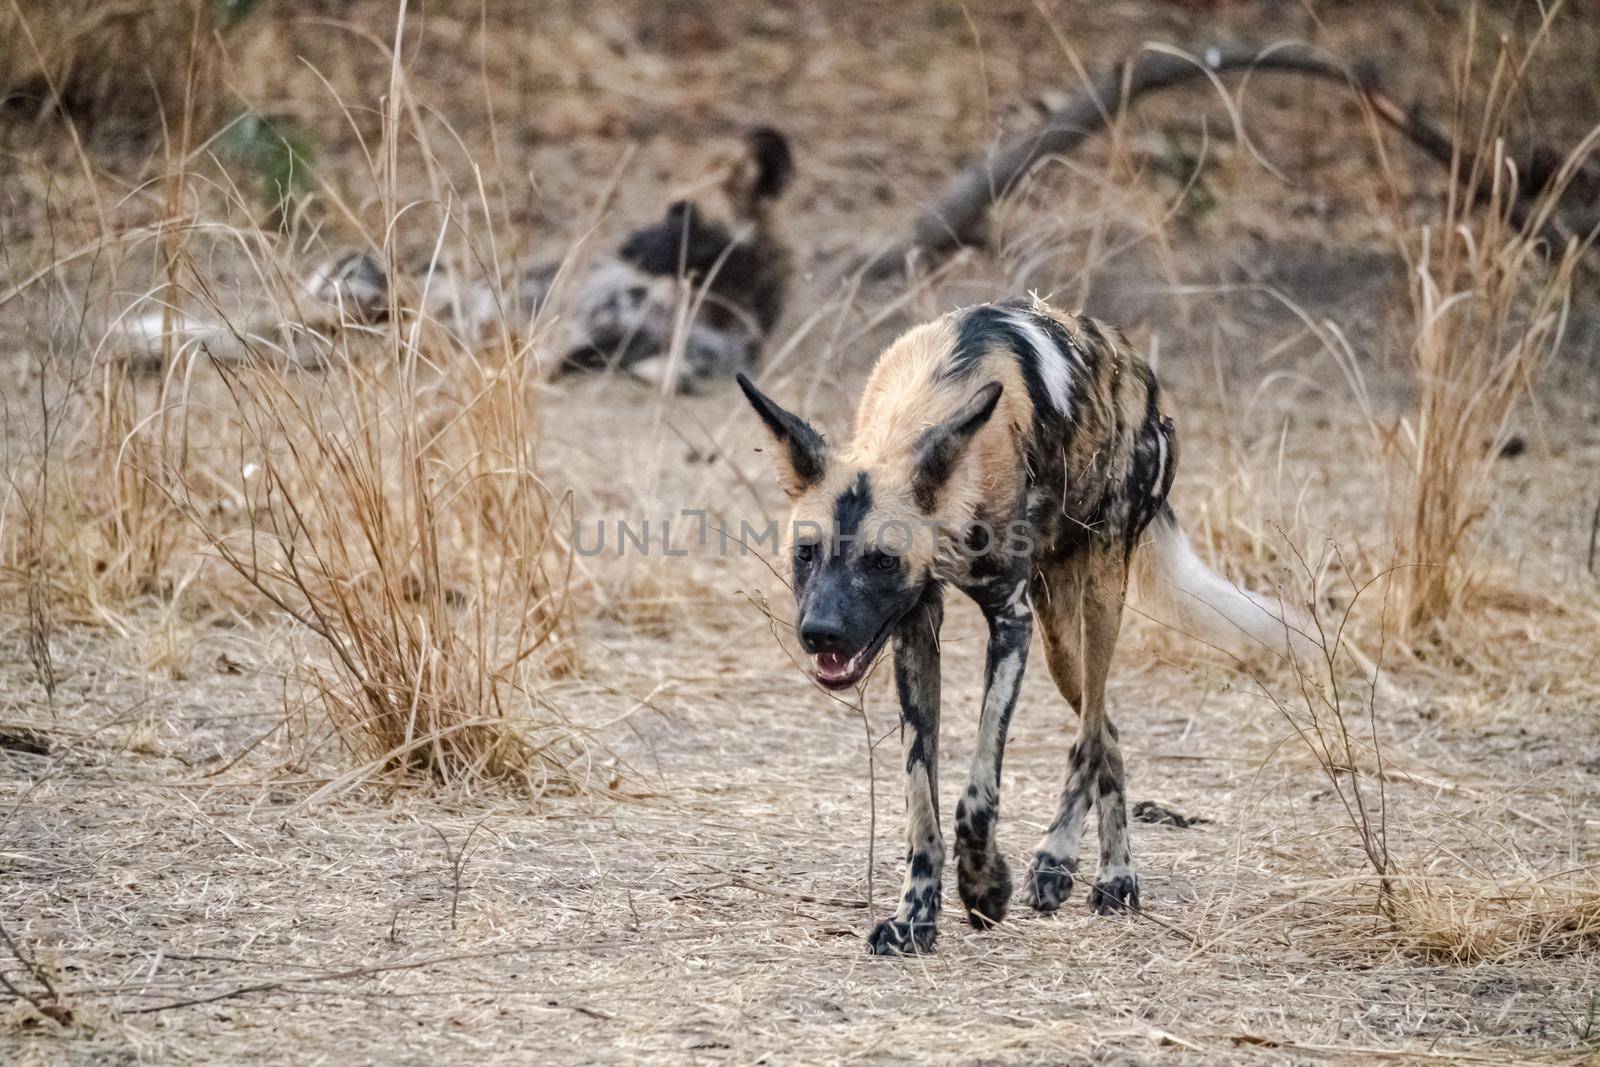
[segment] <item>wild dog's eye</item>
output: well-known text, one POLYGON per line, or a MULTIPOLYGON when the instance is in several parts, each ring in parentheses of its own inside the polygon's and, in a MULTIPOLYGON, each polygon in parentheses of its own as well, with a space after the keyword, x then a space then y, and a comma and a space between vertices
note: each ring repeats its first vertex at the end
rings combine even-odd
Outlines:
POLYGON ((797 562, 808 563, 815 559, 818 545, 814 542, 802 542, 796 544, 794 550, 794 557, 797 562))
POLYGON ((878 551, 874 551, 866 554, 864 558, 864 565, 868 570, 881 571, 890 571, 895 569, 900 562, 895 554, 878 551))

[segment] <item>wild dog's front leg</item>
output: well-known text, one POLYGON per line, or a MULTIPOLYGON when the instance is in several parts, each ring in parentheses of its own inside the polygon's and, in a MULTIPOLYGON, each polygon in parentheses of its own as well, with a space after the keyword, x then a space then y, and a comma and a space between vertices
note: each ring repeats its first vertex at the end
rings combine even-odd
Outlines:
POLYGON ((940 906, 944 843, 938 821, 937 769, 940 692, 938 635, 943 607, 936 592, 899 627, 894 638, 895 681, 900 703, 906 774, 907 840, 906 867, 900 900, 895 915, 876 924, 869 937, 869 950, 876 955, 911 954, 930 951, 935 943, 940 906))
POLYGON ((988 620, 990 633, 986 666, 986 682, 976 747, 967 786, 956 810, 956 849, 959 893, 972 926, 983 930, 1005 919, 1012 890, 1009 868, 998 852, 995 833, 999 808, 1000 776, 1008 728, 1022 682, 1032 630, 1032 614, 1025 577, 1009 584, 990 602, 980 599, 988 620))

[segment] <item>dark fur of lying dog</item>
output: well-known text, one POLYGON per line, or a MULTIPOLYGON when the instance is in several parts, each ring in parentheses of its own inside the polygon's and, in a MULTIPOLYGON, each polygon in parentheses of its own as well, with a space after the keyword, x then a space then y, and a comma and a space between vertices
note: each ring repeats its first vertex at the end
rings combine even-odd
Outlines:
MULTIPOLYGON (((782 311, 791 269, 791 255, 774 217, 774 205, 791 181, 794 165, 788 141, 774 129, 760 128, 748 134, 740 151, 708 168, 707 174, 671 203, 660 220, 627 236, 614 256, 600 257, 573 284, 575 303, 563 343, 568 368, 619 366, 654 380, 673 373, 681 382, 723 378, 754 366, 782 311), (676 368, 670 366, 674 336, 682 328, 684 341, 676 368)), ((555 270, 547 267, 524 288, 524 302, 537 307, 554 288, 555 270)))
POLYGON ((798 635, 821 685, 839 690, 859 683, 885 644, 891 644, 904 739, 908 816, 905 882, 896 913, 872 930, 868 946, 877 954, 924 952, 934 944, 945 852, 938 811, 939 636, 944 588, 952 585, 975 600, 987 618, 989 639, 977 748, 955 818, 957 888, 971 923, 982 929, 1006 917, 1013 881, 995 843, 1002 756, 1037 618, 1053 681, 1081 718, 1058 811, 1031 858, 1026 893, 1032 908, 1051 912, 1068 899, 1078 867, 1079 844, 1091 807, 1098 807, 1099 865, 1088 903, 1098 912, 1139 905, 1139 886, 1131 856, 1122 754, 1105 703, 1105 687, 1131 571, 1140 564, 1166 587, 1186 626, 1220 640, 1245 636, 1280 651, 1293 645, 1295 626, 1276 603, 1240 591, 1205 566, 1193 552, 1166 502, 1178 457, 1174 429, 1152 371, 1119 334, 1083 316, 1059 313, 1041 302, 1015 302, 964 309, 910 331, 884 352, 866 385, 849 445, 833 448, 806 422, 781 408, 740 375, 740 385, 778 443, 780 477, 793 502, 792 559, 798 635))

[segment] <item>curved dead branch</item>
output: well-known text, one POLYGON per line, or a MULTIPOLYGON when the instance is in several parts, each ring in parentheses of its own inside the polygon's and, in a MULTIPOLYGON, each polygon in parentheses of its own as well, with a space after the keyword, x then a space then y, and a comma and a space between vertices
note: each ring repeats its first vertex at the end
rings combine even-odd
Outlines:
MULTIPOLYGON (((868 281, 897 274, 913 261, 936 262, 960 247, 982 244, 988 209, 1015 189, 1032 168, 1045 158, 1062 155, 1113 123, 1122 110, 1140 96, 1229 72, 1284 72, 1342 84, 1357 92, 1376 116, 1445 167, 1453 166, 1463 182, 1475 170, 1471 153, 1460 150, 1449 136, 1419 112, 1401 105, 1381 89, 1374 69, 1351 69, 1303 45, 1291 44, 1265 50, 1243 46, 1214 47, 1196 57, 1167 51, 1141 51, 1052 113, 1038 131, 1009 140, 979 163, 954 176, 932 206, 913 221, 910 236, 871 255, 859 265, 868 281)), ((1514 218, 1519 224, 1530 215, 1533 203, 1561 171, 1563 156, 1536 145, 1518 171, 1523 181, 1514 218)), ((1600 223, 1600 213, 1591 206, 1566 217, 1563 225, 1552 225, 1552 238, 1586 234, 1600 223)), ((1578 172, 1563 193, 1563 199, 1591 203, 1600 193, 1600 176, 1589 170, 1578 172)))

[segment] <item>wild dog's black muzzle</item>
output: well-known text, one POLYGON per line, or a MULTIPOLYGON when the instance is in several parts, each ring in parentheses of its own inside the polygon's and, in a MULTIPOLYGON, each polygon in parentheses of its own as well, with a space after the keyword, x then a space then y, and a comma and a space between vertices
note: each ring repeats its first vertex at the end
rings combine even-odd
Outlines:
POLYGON ((809 654, 842 653, 848 656, 864 648, 878 635, 886 605, 853 574, 848 559, 840 557, 829 561, 808 583, 801 598, 798 634, 803 649, 809 654))
POLYGON ((848 646, 846 628, 842 619, 837 612, 826 614, 812 611, 803 619, 799 629, 800 642, 805 652, 812 655, 828 652, 854 651, 848 646))
POLYGON ((846 561, 836 561, 814 576, 802 594, 797 632, 803 650, 814 659, 813 677, 828 689, 848 688, 863 679, 900 619, 920 598, 920 591, 900 588, 896 583, 870 580, 852 569, 846 561))

